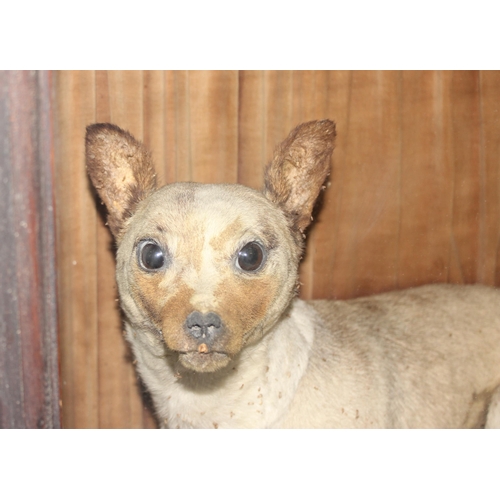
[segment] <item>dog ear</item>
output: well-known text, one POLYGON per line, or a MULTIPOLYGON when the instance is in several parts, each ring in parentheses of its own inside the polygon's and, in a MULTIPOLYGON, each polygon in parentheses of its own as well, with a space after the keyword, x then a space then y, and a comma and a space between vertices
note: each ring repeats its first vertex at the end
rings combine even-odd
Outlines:
POLYGON ((316 200, 326 178, 330 171, 330 158, 334 147, 335 129, 335 123, 329 120, 307 122, 296 127, 282 143, 276 148, 273 159, 266 169, 264 179, 264 195, 271 201, 280 206, 291 219, 295 228, 303 232, 311 222, 311 214, 316 200))
POLYGON ((137 204, 156 188, 156 177, 151 156, 147 149, 129 133, 112 124, 106 123, 99 123, 87 126, 86 141, 86 163, 89 176, 101 199, 107 208, 108 212, 108 224, 113 235, 118 238, 127 220, 133 213, 137 204))

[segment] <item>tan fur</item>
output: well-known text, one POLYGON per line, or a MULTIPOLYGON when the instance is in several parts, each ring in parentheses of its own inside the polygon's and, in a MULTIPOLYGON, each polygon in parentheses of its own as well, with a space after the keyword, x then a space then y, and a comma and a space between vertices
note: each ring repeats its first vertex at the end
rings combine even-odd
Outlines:
POLYGON ((236 232, 241 232, 244 228, 243 224, 239 218, 235 220, 219 234, 214 237, 210 240, 210 244, 212 248, 216 251, 221 251, 227 243, 228 239, 236 232))
POLYGON ((236 354, 242 347, 245 339, 249 337, 249 332, 255 332, 256 326, 260 324, 264 321, 270 306, 271 299, 277 294, 277 283, 271 277, 267 276, 260 279, 249 281, 241 279, 237 281, 232 280, 222 281, 216 290, 214 296, 217 303, 223 306, 216 309, 224 317, 228 318, 226 321, 229 331, 234 332, 239 332, 239 335, 234 335, 228 344, 228 352, 236 354), (238 314, 242 309, 245 310, 245 314, 238 314))
POLYGON ((149 153, 129 134, 110 124, 95 124, 87 130, 87 162, 91 179, 109 211, 109 224, 117 240, 117 282, 125 317, 126 335, 137 359, 137 368, 154 401, 160 425, 166 427, 500 427, 500 291, 482 286, 435 285, 348 301, 314 301, 307 303, 295 298, 304 231, 309 225, 314 204, 328 174, 335 133, 334 123, 326 120, 299 125, 279 147, 266 171, 263 194, 238 185, 171 184, 157 190, 149 153), (165 266, 148 271, 139 265, 138 252, 143 241, 153 242, 164 252, 165 266), (238 252, 251 241, 263 250, 262 266, 253 271, 243 270, 238 263, 238 252))

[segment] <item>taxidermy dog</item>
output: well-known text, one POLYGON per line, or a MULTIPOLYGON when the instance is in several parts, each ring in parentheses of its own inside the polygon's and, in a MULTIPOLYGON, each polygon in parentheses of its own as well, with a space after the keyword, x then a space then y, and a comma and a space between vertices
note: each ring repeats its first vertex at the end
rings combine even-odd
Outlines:
POLYGON ((130 134, 111 124, 93 124, 86 129, 86 162, 89 176, 108 212, 108 225, 117 243, 117 282, 127 337, 136 358, 137 370, 152 398, 160 426, 172 428, 424 428, 500 427, 500 291, 484 286, 431 285, 345 301, 304 301, 297 298, 299 262, 304 249, 304 232, 311 222, 312 209, 329 173, 335 135, 335 123, 327 120, 302 123, 278 146, 266 170, 262 193, 241 185, 176 183, 157 188, 150 152, 130 134))

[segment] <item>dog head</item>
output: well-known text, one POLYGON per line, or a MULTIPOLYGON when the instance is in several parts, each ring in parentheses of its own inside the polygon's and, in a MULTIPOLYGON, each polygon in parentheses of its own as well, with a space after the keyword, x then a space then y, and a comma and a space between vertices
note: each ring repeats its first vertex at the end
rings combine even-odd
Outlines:
POLYGON ((303 234, 310 222, 314 203, 328 174, 335 133, 334 122, 326 120, 299 125, 278 148, 265 172, 265 185, 262 193, 240 185, 206 185, 194 183, 174 183, 158 189, 150 154, 143 145, 126 132, 111 124, 93 124, 86 129, 86 163, 91 180, 108 211, 108 223, 117 243, 117 280, 122 306, 131 325, 144 325, 161 335, 168 349, 175 352, 183 366, 198 372, 212 372, 224 367, 248 344, 256 342, 277 322, 297 290, 298 266, 303 248, 303 234))

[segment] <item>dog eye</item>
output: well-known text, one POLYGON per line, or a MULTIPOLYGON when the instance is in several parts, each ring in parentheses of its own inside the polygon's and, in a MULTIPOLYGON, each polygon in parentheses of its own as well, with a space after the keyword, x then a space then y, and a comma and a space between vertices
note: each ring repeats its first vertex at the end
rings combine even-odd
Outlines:
POLYGON ((138 260, 141 267, 146 270, 156 270, 160 269, 165 266, 166 259, 164 250, 160 246, 154 242, 150 241, 144 241, 139 244, 138 249, 138 260))
POLYGON ((259 243, 255 242, 250 242, 243 246, 238 253, 237 260, 237 264, 240 269, 244 271, 251 272, 258 270, 261 267, 264 260, 264 251, 262 247, 259 243))

